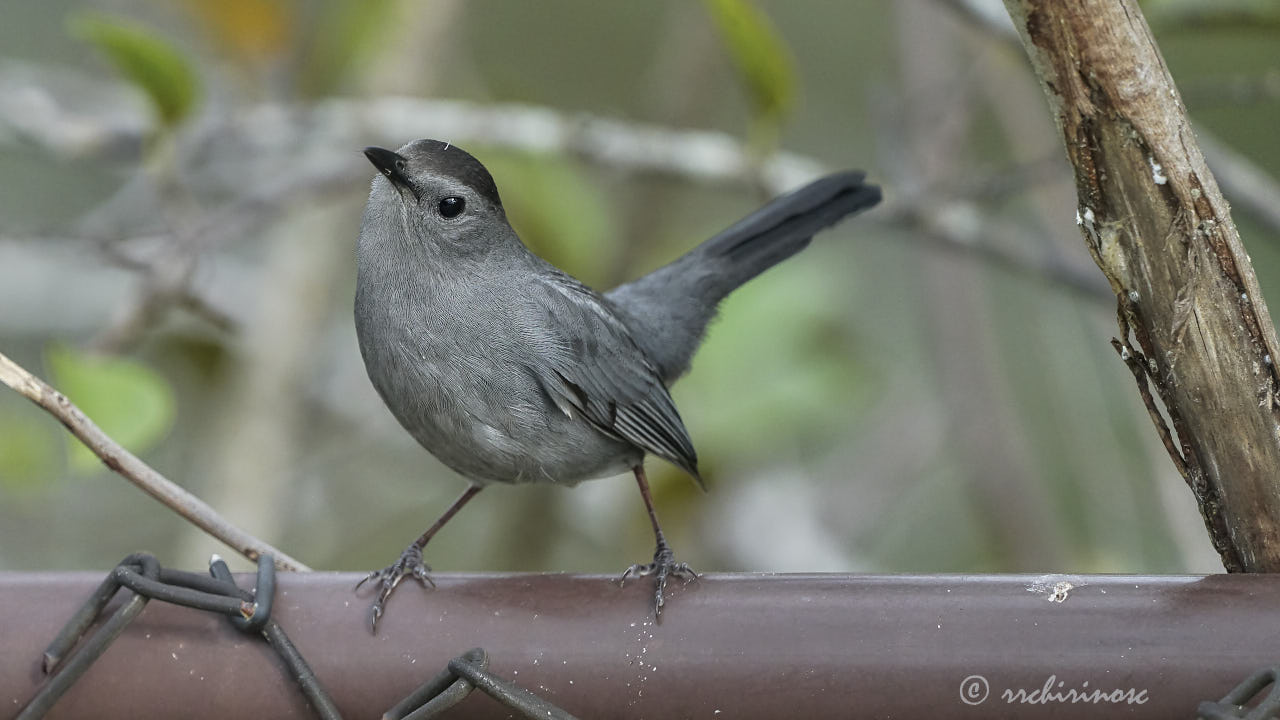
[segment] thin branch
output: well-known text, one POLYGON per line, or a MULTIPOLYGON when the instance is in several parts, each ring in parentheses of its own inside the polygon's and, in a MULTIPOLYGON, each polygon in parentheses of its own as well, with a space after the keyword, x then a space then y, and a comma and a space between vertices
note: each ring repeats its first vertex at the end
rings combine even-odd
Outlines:
POLYGON ((973 173, 963 178, 960 182, 950 181, 939 184, 936 190, 931 190, 929 194, 952 200, 963 200, 994 204, 1025 193, 1034 188, 1056 181, 1069 181, 1071 171, 1059 152, 1039 158, 997 169, 993 168, 983 169, 983 174, 973 173))
MULTIPOLYGON (((238 323, 228 313, 217 307, 208 300, 197 295, 190 286, 190 272, 187 272, 185 281, 181 287, 173 288, 166 298, 169 302, 184 309, 193 315, 200 318, 214 328, 224 333, 233 334, 238 330, 238 323)), ((100 250, 109 261, 121 268, 149 278, 159 273, 155 268, 156 261, 142 260, 122 251, 117 242, 100 242, 100 250)), ((109 326, 100 332, 94 343, 97 348, 120 348, 121 344, 106 343, 99 345, 101 338, 112 336, 116 331, 109 326)), ((155 283, 144 280, 144 285, 151 293, 160 293, 155 283)), ((162 236, 158 239, 165 243, 175 242, 167 236, 162 236)))
POLYGON ((8 358, 0 352, 0 382, 16 391, 50 413, 111 469, 201 529, 252 560, 268 553, 274 557, 276 566, 284 570, 306 571, 310 568, 283 552, 233 525, 200 499, 166 478, 113 440, 61 393, 8 358))
MULTIPOLYGON (((1144 355, 1130 344, 1127 335, 1124 339, 1112 338, 1111 344, 1121 359, 1129 369, 1135 380, 1144 405, 1171 460, 1188 485, 1195 489, 1189 473, 1189 467, 1176 442, 1165 418, 1155 401, 1150 387, 1153 381, 1144 355)), ((1122 317, 1120 321, 1122 327, 1128 329, 1122 317)))
POLYGON ((198 295, 189 288, 177 296, 176 302, 181 307, 193 315, 200 318, 218 331, 228 334, 235 334, 239 328, 237 321, 229 314, 198 295))
MULTIPOLYGON (((1119 311, 1121 332, 1126 332, 1125 339, 1111 338, 1111 344, 1134 377, 1142 401, 1173 464, 1192 492, 1201 507, 1216 507, 1219 502, 1213 489, 1207 482, 1203 470, 1197 461, 1188 462, 1155 400, 1151 389, 1153 385, 1162 396, 1168 391, 1161 386, 1159 378, 1151 374, 1150 365, 1145 355, 1129 343, 1127 331, 1129 327, 1124 317, 1125 309, 1119 311)), ((1204 512, 1203 516, 1213 545, 1228 572, 1241 572, 1245 569, 1230 544, 1230 531, 1221 512, 1204 512)), ((1186 427, 1175 414, 1173 420, 1175 428, 1186 427)))
POLYGON ((1006 271, 1035 280, 1044 280, 1087 300, 1113 302, 1113 297, 1105 280, 1095 272, 1075 268, 1048 256, 1035 257, 1012 249, 1029 246, 1024 238, 1034 231, 1013 224, 997 222, 972 203, 951 202, 924 192, 918 200, 893 203, 874 218, 882 224, 905 229, 910 239, 940 251, 965 255, 1006 271))
POLYGON ((178 239, 159 260, 147 266, 142 275, 141 287, 135 297, 115 310, 114 318, 89 342, 89 347, 98 352, 118 353, 133 345, 152 327, 165 317, 170 307, 191 296, 190 285, 197 257, 196 250, 178 239))

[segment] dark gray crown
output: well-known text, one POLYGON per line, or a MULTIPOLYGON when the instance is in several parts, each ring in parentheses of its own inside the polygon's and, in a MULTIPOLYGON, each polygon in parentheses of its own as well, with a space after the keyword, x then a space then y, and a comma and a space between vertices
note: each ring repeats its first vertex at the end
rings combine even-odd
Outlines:
POLYGON ((455 145, 432 139, 419 139, 404 146, 396 152, 406 159, 415 171, 420 168, 429 168, 436 174, 453 178, 467 186, 496 206, 501 208, 501 202, 495 182, 489 172, 474 156, 455 145))

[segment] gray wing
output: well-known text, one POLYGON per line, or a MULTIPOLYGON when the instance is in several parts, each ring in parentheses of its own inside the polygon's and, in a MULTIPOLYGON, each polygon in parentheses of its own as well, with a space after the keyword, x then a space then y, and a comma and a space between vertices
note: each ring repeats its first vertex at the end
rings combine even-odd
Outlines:
POLYGON ((571 277, 557 271, 549 275, 541 274, 533 287, 527 310, 534 314, 528 331, 537 336, 528 338, 530 346, 540 349, 534 367, 529 367, 557 408, 570 417, 581 417, 606 434, 623 440, 683 468, 702 486, 697 466, 696 452, 659 372, 633 339, 629 331, 600 296, 571 277))

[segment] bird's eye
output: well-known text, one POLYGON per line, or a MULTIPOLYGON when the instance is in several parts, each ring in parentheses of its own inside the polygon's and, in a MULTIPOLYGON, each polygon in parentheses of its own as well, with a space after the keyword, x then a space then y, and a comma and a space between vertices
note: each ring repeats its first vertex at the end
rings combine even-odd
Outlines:
POLYGON ((444 218, 448 219, 453 218, 462 213, 465 207, 465 201, 462 197, 452 196, 441 199, 438 205, 438 212, 444 218))

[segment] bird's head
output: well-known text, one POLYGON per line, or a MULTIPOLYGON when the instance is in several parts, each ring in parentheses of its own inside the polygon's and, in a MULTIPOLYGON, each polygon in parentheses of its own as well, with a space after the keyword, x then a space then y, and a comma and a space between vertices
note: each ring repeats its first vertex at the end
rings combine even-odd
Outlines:
POLYGON ((436 140, 422 139, 407 144, 395 151, 369 146, 363 152, 379 173, 373 180, 366 215, 366 229, 372 220, 393 235, 398 228, 408 249, 418 246, 432 254, 467 255, 486 250, 495 244, 508 242, 509 227, 496 186, 489 172, 475 157, 454 145, 436 140))

